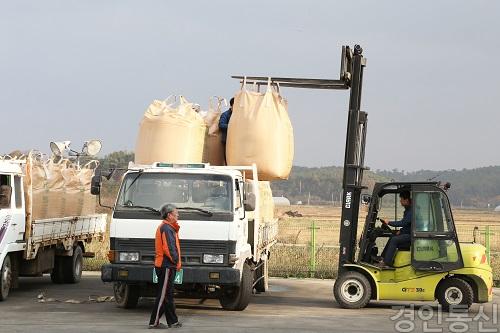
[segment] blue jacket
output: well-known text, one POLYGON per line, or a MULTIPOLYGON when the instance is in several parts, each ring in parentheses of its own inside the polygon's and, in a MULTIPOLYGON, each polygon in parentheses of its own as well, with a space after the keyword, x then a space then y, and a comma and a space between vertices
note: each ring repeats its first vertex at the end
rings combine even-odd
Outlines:
POLYGON ((400 232, 400 234, 411 234, 411 230, 412 212, 411 205, 410 207, 406 207, 404 212, 403 217, 400 221, 392 221, 388 223, 390 226, 397 227, 401 227, 400 232))
POLYGON ((232 109, 228 109, 228 110, 222 113, 219 122, 219 128, 221 132, 222 135, 221 138, 222 143, 226 144, 228 126, 232 113, 232 109))
POLYGON ((158 226, 155 236, 155 267, 161 268, 159 267, 177 268, 178 271, 181 267, 180 247, 178 235, 179 225, 176 223, 170 223, 165 220, 158 226))

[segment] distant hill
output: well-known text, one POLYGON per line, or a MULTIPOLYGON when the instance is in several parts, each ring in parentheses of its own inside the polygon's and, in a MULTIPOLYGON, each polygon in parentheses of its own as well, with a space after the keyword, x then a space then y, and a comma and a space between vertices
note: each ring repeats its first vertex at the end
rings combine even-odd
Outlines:
MULTIPOLYGON (((385 170, 365 171, 364 182, 370 192, 376 182, 391 181, 424 181, 429 179, 450 182, 452 186, 448 194, 452 205, 476 208, 487 208, 489 203, 491 210, 500 204, 500 166, 491 166, 473 169, 451 170, 440 171, 424 170, 412 172, 399 171, 395 169, 390 171, 385 170)), ((285 196, 293 203, 300 202, 313 204, 335 204, 339 205, 341 193, 343 171, 343 167, 306 167, 294 166, 288 180, 271 182, 274 196, 285 196)), ((117 151, 109 154, 99 159, 103 168, 126 168, 129 161, 134 160, 134 153, 126 151, 117 151)), ((22 154, 18 150, 10 153, 13 157, 22 154)))
POLYGON ((381 171, 377 170, 376 174, 389 179, 405 181, 416 180, 424 180, 433 179, 451 183, 451 188, 448 194, 453 205, 457 206, 485 208, 490 204, 490 209, 500 205, 500 166, 490 166, 486 167, 472 169, 452 170, 439 171, 423 170, 412 172, 404 172, 396 170, 390 171, 381 171))
MULTIPOLYGON (((489 203, 491 209, 500 204, 500 166, 471 169, 438 171, 424 170, 412 172, 406 172, 397 170, 387 171, 382 170, 364 172, 364 185, 368 186, 370 192, 375 182, 392 181, 420 181, 431 180, 451 182, 452 186, 448 193, 452 205, 477 208, 487 208, 489 203)), ((343 167, 323 167, 317 168, 293 167, 290 177, 285 181, 273 181, 271 185, 275 196, 284 196, 290 199, 293 203, 300 201, 304 203, 319 204, 339 204, 343 172, 343 167)))

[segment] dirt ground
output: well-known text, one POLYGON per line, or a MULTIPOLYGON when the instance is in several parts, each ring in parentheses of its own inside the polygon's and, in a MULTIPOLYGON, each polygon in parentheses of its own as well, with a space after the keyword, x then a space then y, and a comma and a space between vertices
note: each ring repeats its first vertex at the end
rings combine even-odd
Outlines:
MULTIPOLYGON (((333 280, 301 279, 274 279, 270 281, 271 292, 253 295, 249 307, 243 311, 223 311, 217 300, 207 300, 201 304, 198 300, 176 299, 178 316, 183 325, 180 329, 167 329, 176 332, 242 332, 256 333, 271 332, 275 333, 308 332, 409 332, 406 325, 413 325, 415 332, 421 332, 431 328, 443 332, 455 331, 453 325, 459 325, 462 320, 452 317, 447 313, 439 313, 437 303, 415 303, 414 306, 407 302, 372 302, 365 308, 357 310, 349 310, 340 308, 334 299, 332 292, 333 280)), ((20 288, 12 292, 8 300, 0 303, 0 332, 35 332, 39 333, 94 332, 118 333, 133 332, 148 332, 147 324, 153 304, 153 299, 141 299, 137 308, 129 310, 118 308, 110 297, 101 302, 98 297, 113 296, 112 285, 103 283, 98 272, 85 272, 81 282, 75 285, 60 285, 52 284, 49 276, 21 279, 20 288)), ((469 313, 461 314, 468 319, 467 326, 469 332, 477 332, 483 329, 498 327, 498 313, 495 321, 492 312, 498 312, 499 291, 495 289, 493 302, 482 305, 474 304, 469 313), (476 317, 483 312, 487 317, 476 317)))

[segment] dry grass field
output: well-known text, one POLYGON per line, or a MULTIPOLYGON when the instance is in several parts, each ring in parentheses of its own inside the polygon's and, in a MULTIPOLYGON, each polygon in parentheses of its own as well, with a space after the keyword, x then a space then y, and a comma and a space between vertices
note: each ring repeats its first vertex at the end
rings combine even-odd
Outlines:
MULTIPOLYGON (((270 263, 270 271, 273 276, 296 276, 301 277, 312 276, 320 278, 335 278, 338 259, 338 248, 341 212, 341 207, 323 206, 304 206, 277 207, 275 211, 277 217, 280 217, 278 243, 274 248, 270 263), (316 229, 316 252, 314 270, 311 264, 311 231, 313 224, 316 229), (302 215, 301 217, 290 217, 285 213, 289 211, 296 212, 302 215)), ((492 233, 490 237, 491 253, 491 263, 494 270, 495 280, 500 280, 500 212, 458 209, 454 209, 453 214, 460 242, 472 242, 475 236, 476 242, 485 245, 485 227, 489 226, 492 233)), ((361 233, 367 212, 364 206, 359 213, 358 238, 361 233)))
MULTIPOLYGON (((277 217, 282 217, 286 211, 297 211, 307 218, 312 218, 316 220, 329 220, 340 221, 341 211, 341 207, 325 206, 315 206, 293 205, 291 206, 284 206, 276 207, 275 212, 277 217)), ((500 212, 487 211, 483 210, 462 209, 452 208, 455 223, 461 225, 500 225, 500 212)), ((367 212, 364 207, 360 209, 359 217, 364 219, 367 212)))
MULTIPOLYGON (((334 278, 337 271, 339 230, 341 211, 340 207, 324 206, 300 206, 276 207, 274 216, 279 217, 279 227, 278 244, 273 248, 270 263, 270 272, 272 276, 295 277, 307 277, 312 276, 320 278, 334 278), (311 228, 313 221, 316 229, 316 245, 315 266, 312 270, 311 261, 311 228), (291 211, 300 213, 303 217, 290 217, 284 212, 291 211)), ((500 212, 454 209, 454 217, 460 241, 469 242, 474 239, 474 227, 478 225, 479 229, 476 233, 476 241, 485 245, 484 230, 487 225, 491 226, 493 234, 491 238, 492 264, 496 280, 500 280, 500 212)), ((102 243, 95 242, 89 245, 87 250, 96 253, 96 259, 85 259, 85 269, 100 270, 100 266, 107 262, 106 255, 109 248, 109 239, 105 239, 102 243)), ((360 223, 357 235, 361 234, 366 212, 362 207, 359 216, 360 223)))

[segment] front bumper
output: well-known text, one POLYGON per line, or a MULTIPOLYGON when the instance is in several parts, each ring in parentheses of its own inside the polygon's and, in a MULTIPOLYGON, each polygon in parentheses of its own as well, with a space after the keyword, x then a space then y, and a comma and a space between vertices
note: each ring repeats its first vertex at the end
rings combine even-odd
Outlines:
MULTIPOLYGON (((228 267, 206 266, 188 266, 183 268, 183 284, 223 285, 236 286, 240 285, 240 271, 236 269, 228 267), (210 276, 214 277, 214 273, 218 273, 218 278, 211 278, 210 276)), ((101 271, 101 279, 105 282, 125 282, 141 284, 144 283, 153 283, 153 267, 149 265, 119 264, 107 264, 102 266, 101 271)))

